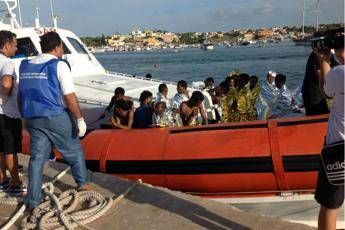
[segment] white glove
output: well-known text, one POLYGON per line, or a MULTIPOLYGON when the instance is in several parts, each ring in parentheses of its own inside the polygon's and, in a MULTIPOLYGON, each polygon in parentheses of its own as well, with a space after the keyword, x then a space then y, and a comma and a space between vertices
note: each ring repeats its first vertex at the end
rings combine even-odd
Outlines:
POLYGON ((85 135, 87 128, 87 126, 83 118, 79 118, 78 120, 77 118, 77 124, 79 132, 79 137, 83 137, 85 135))

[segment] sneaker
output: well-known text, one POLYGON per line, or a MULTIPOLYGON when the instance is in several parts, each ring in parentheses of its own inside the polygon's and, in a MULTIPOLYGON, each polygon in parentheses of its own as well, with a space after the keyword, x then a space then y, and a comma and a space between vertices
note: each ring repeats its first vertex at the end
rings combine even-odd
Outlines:
POLYGON ((21 196, 25 196, 27 193, 27 188, 25 184, 23 183, 19 184, 21 185, 15 186, 9 186, 8 190, 6 191, 9 196, 14 196, 16 197, 21 196))
POLYGON ((48 159, 49 161, 54 162, 56 161, 56 157, 54 152, 52 151, 50 154, 50 155, 48 159))
POLYGON ((8 180, 5 181, 0 183, 0 192, 6 192, 10 186, 10 184, 8 180))
POLYGON ((89 191, 93 190, 93 187, 89 184, 85 184, 83 185, 78 187, 77 190, 78 192, 85 191, 89 191))

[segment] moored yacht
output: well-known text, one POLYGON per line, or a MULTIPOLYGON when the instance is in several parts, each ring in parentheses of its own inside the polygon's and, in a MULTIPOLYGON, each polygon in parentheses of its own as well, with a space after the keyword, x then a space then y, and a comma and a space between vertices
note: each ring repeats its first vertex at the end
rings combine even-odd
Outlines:
POLYGON ((39 16, 37 12, 36 23, 35 27, 21 27, 16 18, 14 11, 18 6, 17 0, 0 0, 0 3, 4 3, 7 8, 9 17, 0 23, 0 30, 9 30, 17 35, 18 49, 16 55, 13 59, 16 65, 16 70, 18 74, 20 62, 24 59, 31 59, 41 53, 40 40, 40 36, 48 32, 53 31, 57 32, 63 41, 64 49, 64 58, 70 63, 79 102, 87 124, 89 129, 99 128, 99 123, 104 121, 95 122, 105 109, 114 93, 115 87, 122 87, 126 90, 126 94, 134 99, 134 105, 139 106, 138 97, 143 90, 148 90, 152 92, 154 96, 157 94, 159 84, 166 83, 169 91, 169 97, 172 97, 176 91, 176 84, 152 79, 148 79, 141 77, 133 77, 133 75, 106 71, 96 58, 77 36, 72 31, 61 29, 57 27, 56 19, 53 27, 41 27, 39 24, 39 16))

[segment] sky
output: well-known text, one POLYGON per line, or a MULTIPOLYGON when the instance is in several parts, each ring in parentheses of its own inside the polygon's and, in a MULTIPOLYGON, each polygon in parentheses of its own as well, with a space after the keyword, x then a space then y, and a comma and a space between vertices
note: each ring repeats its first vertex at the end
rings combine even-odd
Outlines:
MULTIPOLYGON (((95 1, 87 0, 52 0, 54 7, 54 14, 58 15, 59 19, 58 23, 59 27, 72 30, 80 36, 94 36, 102 34, 109 35, 116 33, 127 33, 134 29, 158 29, 176 32, 193 32, 226 31, 237 28, 256 28, 287 25, 301 25, 302 21, 302 15, 303 0, 99 0, 95 1)), ((40 17, 41 25, 51 26, 50 13, 50 6, 48 0, 20 0, 24 25, 34 25, 34 20, 36 7, 40 7, 40 17)), ((320 23, 329 23, 344 22, 344 0, 320 0, 320 23)), ((316 0, 306 0, 306 4, 307 8, 305 20, 307 25, 315 24, 316 20, 315 12, 316 6, 316 0)), ((1 3, 3 8, 5 4, 1 3)))

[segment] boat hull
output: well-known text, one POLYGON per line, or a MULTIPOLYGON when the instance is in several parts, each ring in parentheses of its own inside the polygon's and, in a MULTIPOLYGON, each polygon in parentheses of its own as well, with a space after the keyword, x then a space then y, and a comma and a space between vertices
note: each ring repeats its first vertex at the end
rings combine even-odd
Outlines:
MULTIPOLYGON (((308 117, 276 120, 233 123, 197 127, 133 130, 97 130, 90 133, 82 140, 87 166, 91 170, 111 174, 132 180, 141 179, 145 182, 155 185, 185 192, 213 197, 230 197, 256 195, 271 195, 286 191, 303 192, 314 192, 320 158, 319 154, 322 148, 327 125, 327 116, 308 117)), ((23 152, 29 153, 26 141, 26 146, 23 152)))

